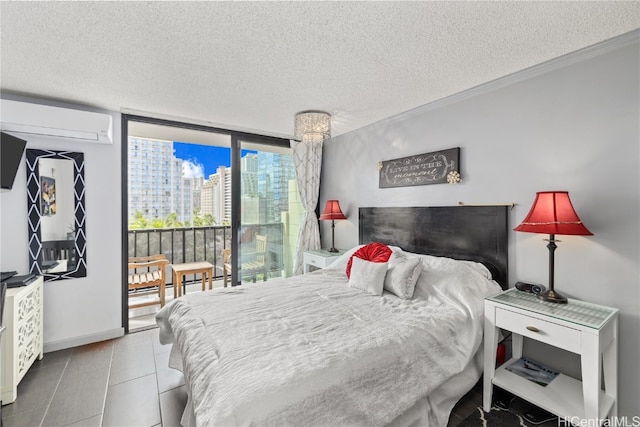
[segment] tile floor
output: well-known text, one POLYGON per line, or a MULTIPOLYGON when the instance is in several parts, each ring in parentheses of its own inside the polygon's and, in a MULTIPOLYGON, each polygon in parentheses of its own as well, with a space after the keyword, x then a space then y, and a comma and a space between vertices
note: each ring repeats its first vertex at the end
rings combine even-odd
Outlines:
POLYGON ((461 398, 452 410, 447 427, 455 427, 467 417, 477 410, 477 408, 482 406, 482 395, 483 389, 482 376, 478 382, 466 395, 461 398))
POLYGON ((187 400, 182 374, 167 367, 170 347, 159 344, 157 328, 131 334, 116 339, 45 354, 43 359, 34 363, 18 387, 18 397, 14 403, 2 407, 3 427, 24 426, 161 426, 178 426, 182 411, 187 400))

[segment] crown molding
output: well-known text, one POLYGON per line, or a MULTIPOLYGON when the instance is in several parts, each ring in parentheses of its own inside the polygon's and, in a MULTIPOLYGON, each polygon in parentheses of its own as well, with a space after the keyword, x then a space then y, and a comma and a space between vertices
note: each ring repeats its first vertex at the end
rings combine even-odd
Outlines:
POLYGON ((366 128, 405 120, 414 116, 423 114, 461 101, 476 96, 526 80, 593 58, 609 53, 640 41, 640 28, 632 31, 581 49, 572 52, 515 72, 429 103, 386 118, 341 135, 335 139, 340 139, 344 136, 366 128))

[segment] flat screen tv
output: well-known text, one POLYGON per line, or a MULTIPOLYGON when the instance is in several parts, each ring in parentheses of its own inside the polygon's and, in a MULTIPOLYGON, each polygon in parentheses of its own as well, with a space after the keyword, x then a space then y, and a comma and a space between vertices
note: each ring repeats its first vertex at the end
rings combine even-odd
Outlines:
POLYGON ((1 178, 0 187, 3 189, 11 189, 26 146, 26 141, 4 132, 0 132, 0 172, 1 178))

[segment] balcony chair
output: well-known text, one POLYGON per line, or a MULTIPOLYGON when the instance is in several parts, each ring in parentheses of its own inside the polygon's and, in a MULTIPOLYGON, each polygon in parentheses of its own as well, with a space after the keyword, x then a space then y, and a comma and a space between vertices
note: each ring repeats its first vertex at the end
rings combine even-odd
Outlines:
POLYGON ((143 257, 130 257, 128 261, 129 275, 128 273, 129 308, 138 308, 158 304, 162 307, 165 305, 165 294, 166 276, 165 267, 170 263, 163 254, 143 257), (131 304, 131 299, 136 297, 157 294, 159 298, 149 301, 131 304))
POLYGON ((43 260, 45 264, 60 261, 66 261, 66 266, 70 269, 74 268, 76 264, 76 252, 74 240, 58 240, 54 241, 46 241, 42 242, 42 246, 43 260))
MULTIPOLYGON (((258 273, 262 273, 263 277, 263 282, 267 280, 268 265, 267 262, 267 236, 259 235, 255 235, 255 250, 251 252, 242 254, 242 260, 239 273, 242 276, 252 276, 253 282, 256 282, 258 273)), ((223 275, 224 287, 226 287, 228 282, 228 277, 231 273, 231 248, 223 249, 223 267, 224 273, 223 275)))

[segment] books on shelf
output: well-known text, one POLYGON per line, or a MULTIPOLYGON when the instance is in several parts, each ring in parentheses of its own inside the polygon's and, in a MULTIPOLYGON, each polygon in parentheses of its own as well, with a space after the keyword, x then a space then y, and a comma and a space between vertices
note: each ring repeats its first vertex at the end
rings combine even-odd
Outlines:
POLYGON ((513 373, 523 377, 542 386, 548 385, 551 381, 559 375, 559 371, 554 370, 543 364, 534 360, 524 357, 523 357, 508 365, 505 369, 513 373))

